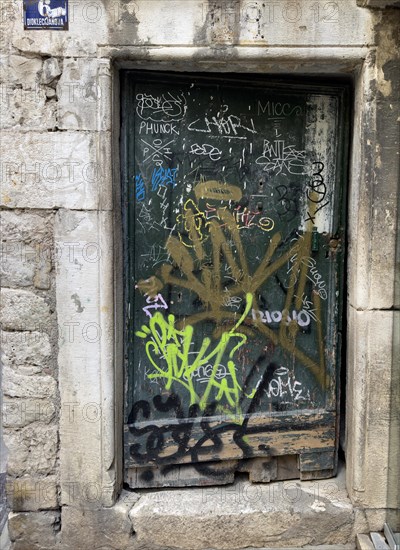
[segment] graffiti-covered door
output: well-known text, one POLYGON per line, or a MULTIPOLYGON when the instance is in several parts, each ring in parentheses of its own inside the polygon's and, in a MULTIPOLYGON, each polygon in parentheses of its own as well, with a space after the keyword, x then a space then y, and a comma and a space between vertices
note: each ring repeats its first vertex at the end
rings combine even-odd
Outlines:
POLYGON ((128 71, 122 77, 122 131, 123 203, 125 238, 125 357, 126 361, 125 446, 125 479, 132 487, 146 487, 225 483, 231 481, 236 470, 248 471, 252 480, 265 481, 297 476, 303 479, 334 475, 336 469, 340 351, 343 238, 343 206, 346 140, 346 88, 333 85, 302 85, 286 82, 267 82, 261 78, 215 77, 128 71))

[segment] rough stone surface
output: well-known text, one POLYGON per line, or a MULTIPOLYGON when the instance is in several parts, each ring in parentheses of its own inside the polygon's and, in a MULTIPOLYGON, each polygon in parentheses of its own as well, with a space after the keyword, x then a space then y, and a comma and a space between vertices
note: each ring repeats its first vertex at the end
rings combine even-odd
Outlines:
POLYGON ((62 72, 59 66, 59 61, 55 58, 47 58, 43 63, 43 67, 41 77, 41 82, 47 85, 51 84, 57 77, 61 75, 62 72))
POLYGON ((9 517, 9 534, 10 538, 13 543, 13 550, 55 550, 57 543, 57 535, 59 531, 60 515, 58 512, 46 511, 48 512, 27 512, 11 513, 9 517))
POLYGON ((57 480, 55 476, 38 477, 25 476, 18 478, 8 478, 6 484, 7 499, 10 507, 14 512, 35 511, 50 509, 56 509, 58 506, 58 491, 57 480))
POLYGON ((356 543, 357 541, 357 550, 375 550, 375 547, 372 541, 368 535, 363 534, 359 534, 358 533, 356 543))
POLYGON ((81 212, 61 210, 55 218, 55 245, 65 252, 64 243, 75 242, 74 261, 65 253, 59 255, 56 268, 58 275, 57 283, 58 323, 64 329, 68 323, 74 323, 74 331, 68 336, 63 334, 59 341, 58 365, 60 386, 64 403, 75 403, 75 417, 71 413, 72 408, 62 407, 60 418, 60 463, 62 502, 68 502, 71 483, 84 486, 76 494, 85 496, 85 487, 88 483, 100 488, 105 505, 111 505, 115 486, 112 466, 115 462, 113 414, 113 385, 108 376, 114 362, 112 334, 114 329, 111 291, 112 285, 112 274, 110 267, 112 263, 111 244, 108 236, 112 234, 111 215, 107 212, 81 212), (90 243, 99 245, 87 248, 90 243), (101 280, 108 280, 103 286, 101 280), (104 235, 100 242, 99 235, 104 235), (105 496, 108 488, 109 496, 105 496))
MULTIPOLYGON (((210 4, 207 10, 204 5, 195 3, 180 3, 181 16, 186 22, 184 27, 176 25, 165 25, 164 18, 153 18, 153 12, 159 10, 163 4, 162 0, 150 3, 145 0, 138 0, 137 5, 136 16, 140 23, 137 29, 138 42, 150 42, 157 45, 176 44, 192 44, 200 45, 219 44, 223 45, 241 44, 284 45, 299 46, 310 43, 329 46, 347 44, 356 45, 368 43, 371 38, 371 19, 368 13, 364 13, 355 6, 354 2, 340 0, 335 3, 336 8, 325 20, 322 13, 314 17, 309 3, 276 3, 274 8, 270 3, 241 3, 239 9, 233 4, 210 4)), ((174 7, 165 14, 167 20, 174 7)), ((130 36, 126 32, 126 39, 130 36)))
POLYGON ((0 548, 3 550, 11 550, 11 542, 9 538, 8 527, 6 522, 0 534, 0 548))
POLYGON ((52 350, 48 333, 36 331, 31 331, 11 332, 1 331, 0 335, 3 354, 3 364, 15 367, 39 367, 33 372, 40 372, 44 367, 48 365, 52 350))
POLYGON ((70 12, 70 29, 68 33, 54 33, 24 32, 21 24, 22 16, 22 5, 10 3, 3 8, 5 13, 1 29, 12 46, 25 53, 36 54, 40 53, 52 56, 81 57, 96 56, 98 44, 122 45, 127 44, 142 47, 146 45, 199 45, 245 45, 249 43, 267 46, 281 45, 300 46, 310 44, 356 46, 373 43, 373 29, 369 11, 357 7, 354 1, 338 0, 334 3, 334 9, 321 7, 317 14, 312 8, 313 2, 298 3, 293 10, 293 3, 271 5, 267 3, 261 4, 244 3, 239 5, 235 3, 215 4, 188 1, 171 3, 160 0, 140 0, 110 3, 103 0, 95 3, 85 2, 74 5, 70 12), (163 17, 154 17, 155 13, 163 13, 163 17), (178 11, 181 17, 175 17, 178 11))
POLYGON ((1 316, 0 318, 3 330, 32 331, 45 328, 49 323, 51 319, 50 309, 44 298, 26 290, 2 289, 1 293, 0 312, 1 316))
POLYGON ((2 159, 1 190, 1 204, 9 208, 32 208, 47 209, 56 207, 81 209, 110 208, 111 202, 110 187, 111 183, 109 150, 110 143, 102 134, 82 132, 52 132, 40 133, 4 132, 0 143, 2 159))
MULTIPOLYGON (((56 415, 56 409, 53 401, 49 399, 27 398, 11 398, 5 395, 3 401, 3 427, 14 428, 20 428, 28 425, 34 422, 41 422, 44 424, 48 424, 54 420, 56 415)), ((39 381, 40 381, 42 377, 38 377, 39 381)))
MULTIPOLYGON (((351 542, 350 544, 340 545, 323 545, 313 546, 307 545, 300 548, 289 547, 279 548, 279 550, 353 550, 357 547, 351 542)), ((276 547, 272 548, 272 547, 258 549, 245 547, 247 548, 242 550, 278 550, 276 547)))
POLYGON ((58 125, 60 129, 73 130, 111 130, 111 113, 108 108, 103 114, 102 105, 111 105, 111 81, 108 62, 100 62, 95 59, 67 59, 64 63, 63 73, 57 85, 58 106, 58 125))
MULTIPOLYGON (((21 240, 25 242, 36 241, 41 242, 50 240, 52 228, 51 221, 53 217, 42 211, 38 213, 15 211, 2 211, 1 222, 2 240, 15 242, 21 240)), ((6 248, 5 254, 8 252, 6 248)))
POLYGON ((374 509, 390 508, 399 509, 400 503, 400 488, 398 482, 398 473, 400 466, 399 448, 400 418, 398 414, 399 400, 399 368, 400 346, 397 335, 393 343, 391 335, 396 335, 400 326, 400 312, 386 311, 357 311, 350 307, 348 319, 350 325, 356 327, 348 344, 348 363, 354 366, 348 371, 347 388, 348 409, 347 418, 347 465, 348 487, 352 492, 353 501, 358 506, 374 509), (383 470, 381 464, 391 465, 387 470, 383 470), (354 441, 352 434, 358 434, 354 441), (374 452, 370 452, 373 445, 374 452))
MULTIPOLYGON (((62 525, 60 547, 64 550, 84 549, 92 547, 106 550, 175 550, 177 538, 174 536, 166 542, 159 544, 152 540, 141 540, 132 530, 132 525, 128 518, 128 513, 139 499, 140 495, 130 492, 123 491, 116 505, 111 508, 96 510, 85 508, 71 500, 68 506, 63 507, 62 514, 62 525)), ((351 542, 344 544, 337 543, 326 545, 307 544, 301 547, 305 550, 355 550, 354 537, 351 542)), ((217 497, 214 506, 216 523, 221 522, 221 536, 224 536, 222 509, 225 503, 225 499, 219 488, 215 488, 214 494, 204 498, 217 497)), ((285 549, 296 550, 300 548, 297 543, 286 546, 278 541, 265 547, 246 545, 242 548, 250 550, 266 550, 285 549)), ((167 496, 173 507, 181 500, 181 493, 169 491, 167 496)), ((289 490, 286 495, 293 501, 298 494, 294 490, 289 490)), ((235 488, 229 487, 228 499, 235 498, 235 488)), ((208 538, 219 537, 219 531, 215 530, 208 534, 208 538)), ((156 503, 164 498, 162 493, 154 493, 156 503)), ((361 530, 369 531, 369 526, 358 521, 361 530)), ((209 546, 204 546, 204 550, 214 550, 218 548, 214 543, 209 546)), ((177 546, 186 550, 192 550, 190 542, 188 546, 177 546)), ((329 493, 334 492, 333 479, 331 482, 329 493)), ((322 507, 321 501, 316 501, 315 508, 322 507)), ((201 517, 202 511, 200 506, 196 517, 201 517)), ((336 504, 340 506, 341 498, 337 496, 336 504)), ((312 534, 318 534, 318 530, 314 530, 312 534)), ((208 488, 207 492, 211 493, 213 489, 208 488)), ((295 523, 298 518, 294 518, 295 523)), ((315 494, 315 485, 313 495, 315 494)))
POLYGON ((54 253, 52 235, 52 227, 53 215, 45 216, 37 214, 6 211, 2 213, 0 222, 1 232, 2 287, 21 287, 34 286, 40 289, 50 289, 50 274, 54 253))
POLYGON ((8 84, 9 85, 16 85, 20 86, 24 89, 34 89, 39 84, 40 78, 40 73, 42 69, 42 59, 39 57, 28 57, 21 55, 12 54, 3 56, 0 73, 0 81, 8 84))
POLYGON ((57 383, 53 377, 46 375, 28 376, 30 375, 21 374, 14 369, 5 366, 3 374, 4 378, 3 383, 3 391, 5 395, 10 397, 33 398, 44 398, 55 397, 57 387, 57 383))
POLYGON ((48 100, 56 94, 53 89, 53 96, 48 96, 45 90, 38 86, 29 90, 9 84, 0 85, 2 87, 0 97, 0 105, 2 110, 2 114, 0 120, 0 128, 5 129, 26 130, 31 130, 46 129, 51 130, 56 128, 56 102, 48 100))
POLYGON ((143 496, 129 513, 138 542, 189 550, 203 550, 210 548, 234 550, 248 546, 261 547, 269 546, 284 547, 296 547, 315 544, 345 544, 353 542, 355 515, 353 508, 347 497, 342 476, 334 480, 326 480, 315 482, 281 482, 264 485, 253 485, 247 482, 237 482, 233 486, 150 493, 143 496))
POLYGON ((5 428, 4 433, 4 440, 9 452, 8 465, 8 472, 10 475, 19 476, 27 474, 32 475, 37 474, 46 475, 54 473, 57 457, 58 430, 56 425, 44 425, 41 423, 34 423, 20 429, 16 430, 5 428))
POLYGON ((105 508, 99 511, 87 510, 74 506, 72 501, 70 505, 63 507, 62 512, 62 520, 61 539, 63 550, 75 550, 78 548, 102 548, 111 550, 115 549, 122 550, 133 550, 137 548, 133 534, 132 525, 129 519, 128 514, 129 510, 139 498, 136 494, 123 491, 117 504, 111 508, 105 508))
POLYGON ((354 150, 354 172, 352 180, 356 183, 350 187, 349 204, 352 215, 348 218, 349 234, 349 266, 348 279, 349 301, 355 309, 391 309, 395 304, 396 245, 396 228, 398 217, 398 199, 400 175, 400 165, 398 160, 399 140, 397 125, 400 117, 400 38, 398 34, 400 26, 400 10, 390 10, 386 12, 376 12, 376 29, 378 46, 376 60, 366 66, 363 85, 356 92, 357 113, 354 128, 354 142, 360 144, 354 150))
MULTIPOLYGON (((173 536, 166 542, 158 544, 153 540, 142 541, 132 530, 132 526, 127 514, 134 503, 140 496, 123 491, 116 505, 112 508, 104 509, 100 511, 85 510, 71 506, 64 507, 62 511, 61 546, 62 550, 69 550, 84 549, 93 547, 102 550, 175 550, 178 542, 177 535, 173 536)), ((317 546, 305 545, 303 550, 355 550, 354 542, 344 545, 338 544, 317 546)), ((273 550, 278 546, 272 545, 267 548, 257 547, 257 550, 273 550)), ((219 532, 209 533, 209 540, 214 536, 219 538, 219 532)), ((212 544, 203 550, 216 550, 217 547, 212 544)), ((178 547, 187 550, 192 550, 192 545, 178 547)), ((246 550, 256 550, 253 546, 245 545, 246 550)), ((290 546, 291 550, 300 549, 296 546, 290 546)), ((280 550, 284 550, 286 547, 279 546, 280 550)), ((220 531, 225 532, 222 526, 220 531)))

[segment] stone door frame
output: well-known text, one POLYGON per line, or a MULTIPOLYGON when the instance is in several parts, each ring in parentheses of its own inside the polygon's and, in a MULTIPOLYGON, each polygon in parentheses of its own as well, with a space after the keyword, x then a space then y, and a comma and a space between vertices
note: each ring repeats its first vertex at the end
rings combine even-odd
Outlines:
POLYGON ((97 262, 86 262, 83 269, 71 263, 68 255, 62 254, 57 267, 57 313, 59 326, 72 326, 76 333, 74 339, 63 338, 60 344, 59 359, 61 409, 60 432, 61 505, 72 505, 98 509, 115 505, 122 486, 122 409, 124 397, 122 343, 123 324, 122 309, 122 276, 123 262, 121 244, 119 141, 119 90, 118 71, 123 68, 222 72, 228 66, 230 72, 255 72, 296 76, 342 76, 354 78, 354 95, 348 196, 347 325, 346 470, 348 492, 354 504, 367 509, 382 510, 395 508, 398 496, 389 475, 398 460, 389 443, 396 427, 393 390, 396 384, 393 341, 387 335, 395 335, 395 322, 399 322, 399 311, 394 311, 396 197, 399 171, 391 150, 390 135, 394 135, 396 122, 389 117, 398 98, 390 87, 396 85, 396 71, 400 62, 384 65, 389 59, 373 47, 236 47, 222 48, 200 47, 105 47, 99 47, 97 81, 102 92, 98 118, 98 131, 103 132, 104 117, 112 116, 112 131, 99 136, 97 150, 98 162, 104 164, 107 175, 103 180, 99 209, 95 210, 59 210, 56 217, 56 246, 65 247, 65 243, 77 243, 74 250, 84 252, 91 243, 97 243, 101 252, 97 262), (90 304, 79 316, 64 297, 75 294, 77 286, 91 297, 90 304), (378 411, 381 422, 374 421, 374 411, 378 411), (385 225, 378 217, 386 213, 385 225))

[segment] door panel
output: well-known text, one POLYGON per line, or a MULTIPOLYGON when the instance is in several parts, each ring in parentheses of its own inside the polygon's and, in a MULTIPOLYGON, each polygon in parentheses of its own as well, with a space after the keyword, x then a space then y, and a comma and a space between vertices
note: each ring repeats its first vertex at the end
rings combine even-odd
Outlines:
POLYGON ((338 375, 340 369, 341 293, 343 254, 343 204, 346 140, 346 87, 265 82, 255 77, 253 81, 228 76, 222 78, 127 72, 122 78, 122 152, 125 228, 125 339, 126 361, 125 445, 126 480, 133 486, 148 486, 219 483, 232 480, 232 473, 257 458, 269 465, 274 458, 297 454, 300 477, 326 477, 335 473, 337 445, 338 375))

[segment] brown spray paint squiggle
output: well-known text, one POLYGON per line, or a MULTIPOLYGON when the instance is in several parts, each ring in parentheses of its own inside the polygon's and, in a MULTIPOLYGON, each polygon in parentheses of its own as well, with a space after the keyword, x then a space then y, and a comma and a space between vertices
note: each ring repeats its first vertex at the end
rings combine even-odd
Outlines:
MULTIPOLYGON (((291 259, 293 263, 282 316, 288 316, 290 308, 300 310, 307 280, 309 265, 301 260, 310 254, 312 228, 307 226, 306 231, 289 249, 277 256, 277 252, 282 237, 278 232, 272 236, 262 259, 254 270, 250 271, 237 222, 233 214, 225 207, 216 208, 216 216, 208 221, 207 227, 211 248, 211 261, 205 261, 207 257, 204 245, 204 235, 199 229, 199 211, 194 203, 186 202, 185 223, 191 243, 191 248, 174 236, 170 236, 166 243, 166 249, 172 261, 161 265, 159 276, 151 278, 151 292, 157 293, 166 285, 184 288, 196 293, 203 306, 203 311, 187 316, 183 321, 176 322, 172 315, 166 321, 160 313, 156 313, 151 321, 152 327, 144 327, 137 334, 142 338, 150 338, 146 345, 147 356, 157 371, 154 375, 165 380, 167 390, 175 381, 187 389, 193 402, 205 407, 212 388, 217 389, 217 398, 222 399, 233 410, 237 410, 241 388, 237 381, 234 362, 230 355, 231 385, 212 376, 206 391, 201 397, 195 391, 191 377, 186 375, 194 372, 205 361, 210 341, 205 339, 195 361, 189 362, 188 355, 194 325, 203 321, 211 321, 215 323, 214 337, 220 339, 212 355, 215 372, 218 370, 222 356, 233 337, 239 339, 236 350, 244 344, 246 336, 258 332, 275 346, 279 346, 306 367, 322 387, 327 383, 324 357, 323 334, 321 324, 317 322, 318 360, 311 357, 298 345, 296 340, 300 327, 296 320, 281 324, 277 332, 263 323, 256 297, 261 287, 291 259), (227 310, 226 303, 229 297, 246 298, 246 315, 237 323, 237 313, 227 310), (234 282, 228 290, 223 284, 223 262, 223 257, 234 282), (163 356, 167 361, 167 370, 160 368, 155 358, 163 356), (253 313, 252 318, 246 317, 250 309, 252 303, 253 313), (199 272, 195 268, 199 263, 203 266, 199 272), (234 256, 230 242, 238 253, 234 256), (230 324, 233 328, 226 333, 226 328, 230 324), (177 358, 185 360, 178 366, 177 358), (158 333, 155 327, 158 322, 158 333)), ((194 190, 195 198, 225 202, 240 200, 242 193, 238 187, 215 181, 206 181, 198 184, 194 190)), ((316 317, 321 319, 321 298, 313 291, 313 304, 316 317)), ((138 287, 142 292, 149 293, 149 280, 138 282, 138 287)))

